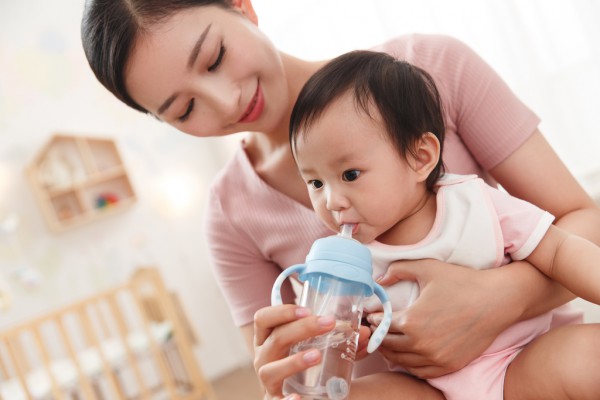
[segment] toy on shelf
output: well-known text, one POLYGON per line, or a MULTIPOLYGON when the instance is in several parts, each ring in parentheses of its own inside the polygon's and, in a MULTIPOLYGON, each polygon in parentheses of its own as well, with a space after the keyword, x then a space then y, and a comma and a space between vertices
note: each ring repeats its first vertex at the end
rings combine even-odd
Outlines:
POLYGON ((60 232, 95 220, 125 209, 134 204, 137 198, 127 172, 115 143, 112 139, 55 134, 42 148, 28 167, 28 177, 49 228, 55 232, 60 232))
POLYGON ((104 208, 111 205, 117 204, 119 201, 119 197, 117 194, 108 192, 109 193, 102 193, 96 197, 96 208, 104 208))

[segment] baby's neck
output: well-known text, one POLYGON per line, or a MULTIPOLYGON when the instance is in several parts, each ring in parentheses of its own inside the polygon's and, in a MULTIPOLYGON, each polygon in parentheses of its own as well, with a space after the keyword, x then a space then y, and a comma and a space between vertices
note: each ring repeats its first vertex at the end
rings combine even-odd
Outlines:
POLYGON ((416 208, 414 212, 400 221, 389 230, 377 238, 377 241, 389 245, 409 245, 416 244, 427 236, 431 230, 435 221, 437 208, 435 192, 427 191, 422 200, 416 208))

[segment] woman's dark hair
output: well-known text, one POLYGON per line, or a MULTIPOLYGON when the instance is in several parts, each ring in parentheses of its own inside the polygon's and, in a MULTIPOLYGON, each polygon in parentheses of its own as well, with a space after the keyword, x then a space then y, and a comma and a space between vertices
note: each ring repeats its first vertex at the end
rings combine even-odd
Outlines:
POLYGON ((85 6, 81 26, 81 36, 84 51, 89 64, 97 79, 104 86, 119 99, 129 106, 139 111, 147 113, 145 109, 133 100, 125 88, 124 73, 133 46, 138 36, 178 11, 193 7, 212 5, 229 8, 231 3, 227 0, 87 0, 85 6))
MULTIPOLYGON (((347 92, 352 92, 356 106, 370 116, 369 109, 370 105, 376 105, 389 138, 403 157, 414 150, 414 144, 426 132, 432 132, 443 146, 445 130, 441 99, 432 77, 422 69, 384 53, 369 51, 353 51, 335 58, 314 74, 306 83, 300 93, 292 112, 289 127, 290 142, 293 151, 301 133, 306 135, 312 124, 316 122, 329 105, 347 92)), ((430 190, 444 171, 441 155, 438 163, 427 179, 426 184, 430 190)))

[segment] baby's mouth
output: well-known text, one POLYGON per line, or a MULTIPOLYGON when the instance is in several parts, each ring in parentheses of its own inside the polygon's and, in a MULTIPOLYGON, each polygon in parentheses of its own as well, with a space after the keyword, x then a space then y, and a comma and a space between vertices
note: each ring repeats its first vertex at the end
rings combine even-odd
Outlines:
POLYGON ((358 227, 358 223, 344 223, 340 225, 340 235, 344 237, 349 237, 351 238, 356 232, 358 227))

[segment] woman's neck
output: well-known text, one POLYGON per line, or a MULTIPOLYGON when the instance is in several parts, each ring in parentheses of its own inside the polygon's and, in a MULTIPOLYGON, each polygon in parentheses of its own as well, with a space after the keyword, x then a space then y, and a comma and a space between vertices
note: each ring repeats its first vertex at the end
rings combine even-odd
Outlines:
POLYGON ((268 132, 252 132, 247 136, 244 144, 246 152, 254 168, 259 176, 272 187, 306 206, 311 207, 304 183, 301 179, 290 149, 288 128, 291 112, 300 91, 305 83, 326 61, 310 62, 282 53, 281 56, 287 80, 288 94, 288 103, 284 114, 277 125, 268 132))
POLYGON ((282 116, 276 127, 269 132, 264 132, 268 139, 276 147, 289 145, 289 122, 292 110, 302 88, 306 82, 318 69, 324 65, 327 61, 308 61, 300 59, 284 53, 280 53, 283 66, 285 72, 287 88, 288 92, 286 112, 282 116))

